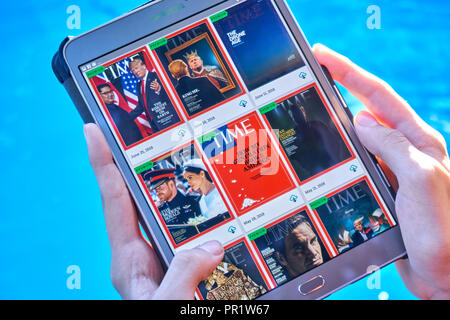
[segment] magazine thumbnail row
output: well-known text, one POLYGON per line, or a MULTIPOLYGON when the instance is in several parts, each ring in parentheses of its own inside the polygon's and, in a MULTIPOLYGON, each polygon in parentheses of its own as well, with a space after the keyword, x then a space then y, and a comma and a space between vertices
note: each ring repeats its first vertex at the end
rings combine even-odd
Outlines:
POLYGON ((245 90, 225 53, 227 51, 249 91, 251 91, 305 65, 299 53, 269 0, 249 0, 228 10, 226 17, 212 23, 225 48, 220 45, 209 21, 204 20, 168 36, 156 47, 148 46, 153 49, 151 55, 148 47, 144 47, 88 72, 87 76, 125 148, 128 148, 145 139, 180 124, 183 120, 176 103, 183 107, 181 111, 189 120, 197 116, 244 94, 245 90), (157 63, 162 71, 162 76, 158 70, 157 63), (170 92, 176 93, 173 97, 170 92))
POLYGON ((136 173, 159 211, 172 236, 174 246, 178 245, 212 226, 225 222, 232 217, 219 190, 224 190, 224 194, 231 204, 233 213, 240 216, 288 192, 294 190, 297 186, 337 167, 355 157, 313 85, 281 101, 269 110, 265 110, 262 116, 256 112, 252 112, 213 131, 135 168, 136 173), (273 128, 282 127, 275 136, 271 137, 265 126, 269 125, 273 128), (186 228, 186 224, 198 223, 203 220, 209 220, 199 228, 186 228), (201 195, 200 201, 194 201, 195 195, 201 195))
POLYGON ((226 246, 223 260, 210 276, 199 285, 197 292, 200 298, 206 299, 229 300, 243 300, 254 299, 274 288, 283 284, 328 261, 337 255, 359 245, 393 226, 390 220, 372 192, 367 180, 363 179, 337 191, 328 197, 328 202, 310 212, 305 207, 279 219, 251 234, 226 246), (325 227, 327 231, 322 232, 315 222, 314 216, 318 216, 325 227), (337 250, 337 254, 332 251, 337 250))
MULTIPOLYGON (((205 136, 177 148, 136 168, 135 171, 168 237, 175 248, 204 234, 273 200, 297 188, 296 180, 304 179, 308 180, 316 178, 331 169, 351 159, 351 151, 343 152, 339 158, 334 153, 336 145, 341 144, 345 146, 341 136, 333 136, 335 140, 325 141, 318 139, 310 143, 297 144, 299 139, 289 143, 289 153, 276 151, 281 145, 284 149, 281 136, 277 142, 268 137, 258 113, 254 112, 230 123, 205 136), (290 174, 288 168, 296 173, 294 177, 290 174), (292 149, 300 149, 298 153, 292 149)), ((295 132, 289 135, 295 138, 295 132)))

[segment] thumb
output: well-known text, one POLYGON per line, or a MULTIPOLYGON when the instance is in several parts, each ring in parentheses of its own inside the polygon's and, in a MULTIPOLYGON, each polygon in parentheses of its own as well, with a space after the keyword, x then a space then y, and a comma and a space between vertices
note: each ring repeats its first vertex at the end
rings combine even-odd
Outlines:
POLYGON ((408 177, 412 173, 409 169, 415 154, 419 152, 400 131, 386 127, 380 124, 369 112, 361 111, 357 116, 355 120, 355 128, 359 138, 365 147, 373 154, 383 160, 396 176, 400 180, 408 177))
POLYGON ((194 299, 194 293, 199 283, 210 275, 223 259, 224 250, 221 244, 216 241, 210 241, 196 248, 182 251, 176 254, 160 286, 153 297, 155 300, 189 300, 194 299))

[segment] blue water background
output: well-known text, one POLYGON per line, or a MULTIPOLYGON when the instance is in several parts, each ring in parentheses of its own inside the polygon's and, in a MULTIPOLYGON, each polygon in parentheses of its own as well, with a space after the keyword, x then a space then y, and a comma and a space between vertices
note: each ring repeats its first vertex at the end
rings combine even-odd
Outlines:
MULTIPOLYGON (((1 79, 2 97, 0 123, 1 177, 0 268, 0 299, 120 299, 110 281, 110 252, 97 184, 88 161, 81 120, 68 96, 51 72, 50 61, 61 40, 68 34, 77 35, 112 19, 143 3, 137 0, 121 1, 68 1, 45 0, 41 1, 1 1, 0 6, 2 48, 0 53, 5 72, 1 79), (81 267, 81 290, 69 290, 66 285, 67 269, 71 264, 81 267), (68 30, 66 9, 74 4, 81 8, 81 30, 68 30)), ((426 121, 441 132, 448 142, 450 137, 450 84, 448 80, 450 55, 450 1, 413 1, 409 0, 383 1, 348 0, 344 1, 288 0, 310 43, 321 42, 347 56, 366 69, 387 81, 401 94, 426 121), (378 5, 381 10, 381 30, 369 30, 365 24, 370 15, 365 12, 369 5, 378 5)), ((391 265, 381 270, 381 286, 377 289, 368 289, 367 279, 363 279, 333 294, 329 299, 378 299, 380 293, 390 299, 406 299, 413 298, 401 281, 394 266, 391 265)), ((361 104, 345 91, 345 97, 354 113, 362 108, 361 104)))

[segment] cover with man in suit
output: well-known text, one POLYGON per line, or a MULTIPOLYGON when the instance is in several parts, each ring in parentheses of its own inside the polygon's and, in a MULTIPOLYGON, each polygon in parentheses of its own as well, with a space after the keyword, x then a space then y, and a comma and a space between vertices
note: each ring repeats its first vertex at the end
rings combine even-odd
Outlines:
MULTIPOLYGON (((339 254, 363 243, 380 233, 380 228, 373 224, 370 219, 374 212, 385 217, 385 212, 371 188, 367 180, 363 178, 326 196, 326 201, 321 205, 315 209, 326 230, 332 241, 334 248, 334 254, 339 254)), ((389 225, 383 231, 393 226, 394 222, 389 220, 389 225)))
POLYGON ((142 58, 137 57, 132 60, 129 65, 131 72, 140 80, 137 86, 138 106, 129 114, 134 119, 144 112, 151 126, 152 133, 158 132, 180 122, 180 118, 177 113, 166 92, 157 74, 153 71, 149 71, 142 58))

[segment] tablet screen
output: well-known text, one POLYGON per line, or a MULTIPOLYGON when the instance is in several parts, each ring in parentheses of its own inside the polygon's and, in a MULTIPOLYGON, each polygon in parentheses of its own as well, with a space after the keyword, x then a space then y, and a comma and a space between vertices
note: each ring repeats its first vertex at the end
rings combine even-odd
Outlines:
POLYGON ((156 39, 150 35, 146 44, 132 44, 82 67, 83 74, 147 201, 167 241, 174 253, 187 248, 192 248, 212 239, 219 240, 225 247, 225 258, 211 276, 200 284, 196 294, 201 299, 254 299, 380 234, 396 224, 320 86, 278 9, 271 0, 248 0, 179 27, 156 39))

